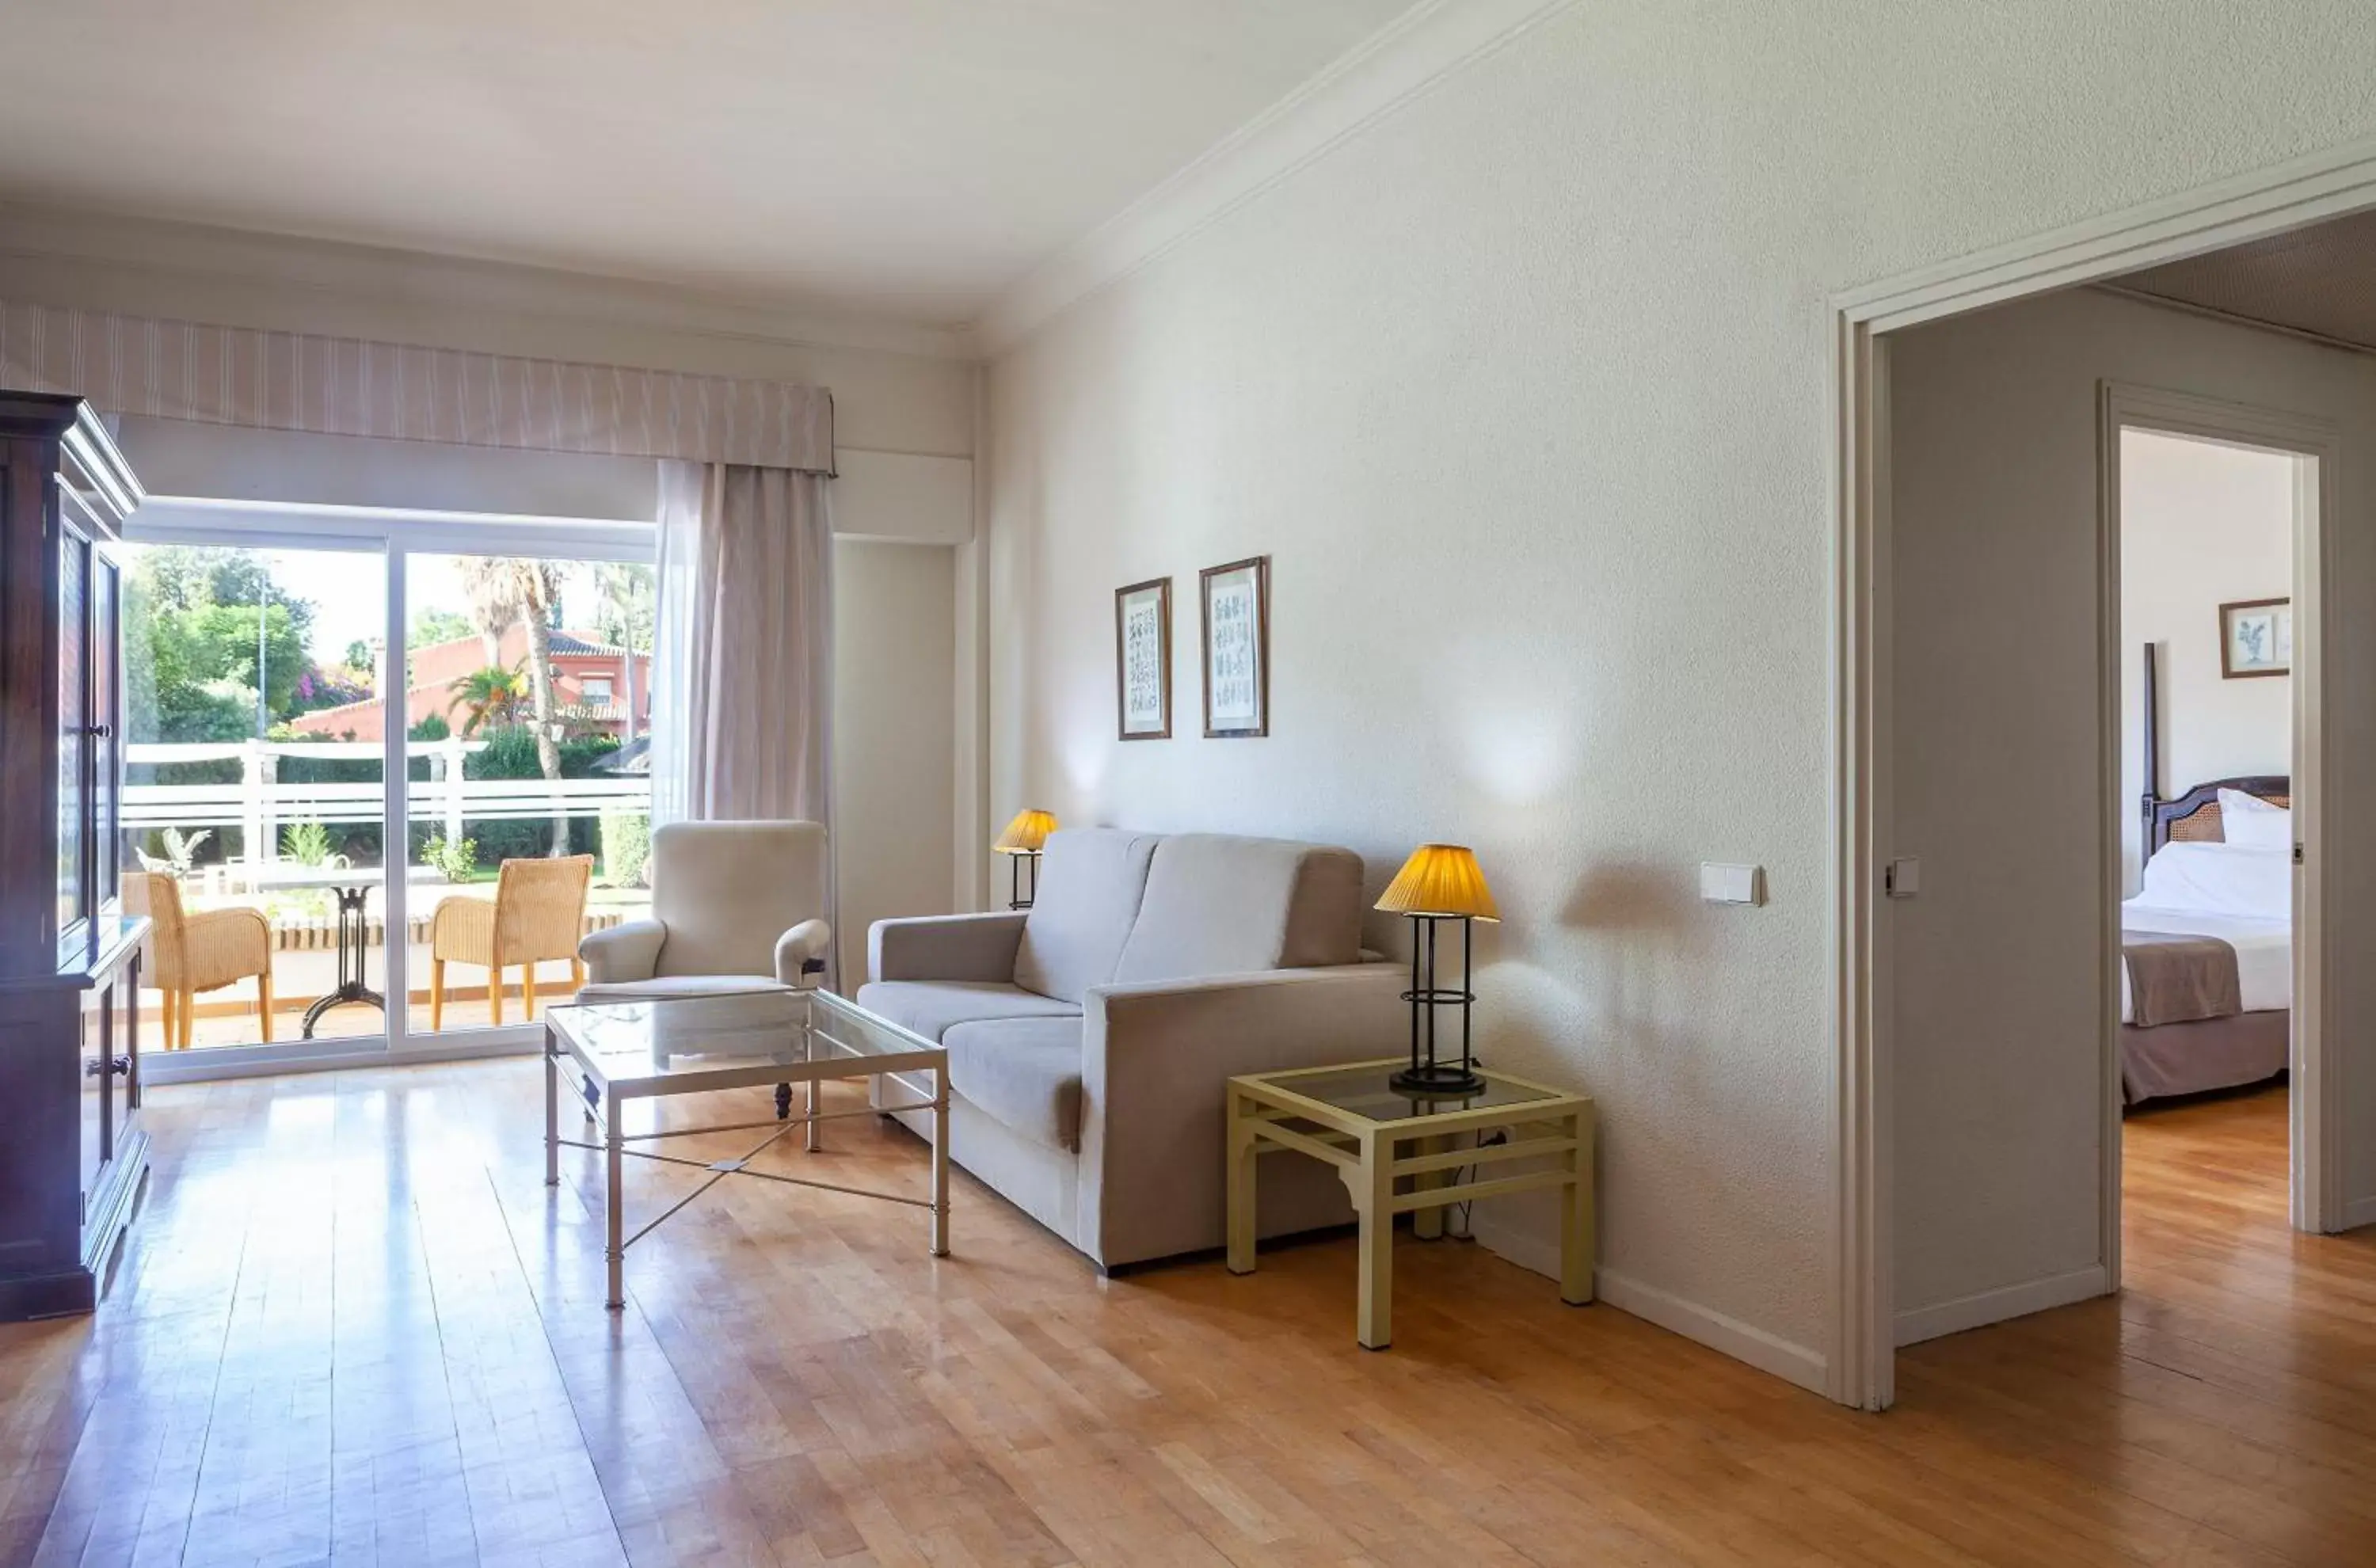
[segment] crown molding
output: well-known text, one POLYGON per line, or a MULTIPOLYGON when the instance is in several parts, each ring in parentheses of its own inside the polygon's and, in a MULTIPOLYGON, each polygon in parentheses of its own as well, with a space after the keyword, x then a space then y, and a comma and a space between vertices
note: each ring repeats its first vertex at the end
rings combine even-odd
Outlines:
MULTIPOLYGON (((788 347, 867 350, 935 359, 969 359, 971 346, 964 331, 675 288, 655 283, 467 257, 112 214, 0 202, 0 264, 62 264, 79 272, 96 269, 156 279, 192 279, 299 295, 310 295, 323 307, 360 300, 402 308, 439 308, 566 322, 589 322, 788 347)), ((47 303, 99 308, 80 299, 47 303)), ((225 325, 271 327, 289 323, 239 322, 225 325)))
POLYGON ((1498 49, 1574 0, 1424 0, 1079 241, 1059 252, 1004 291, 971 328, 972 348, 983 359, 1007 351, 1075 302, 1146 265, 1458 70, 1498 49))

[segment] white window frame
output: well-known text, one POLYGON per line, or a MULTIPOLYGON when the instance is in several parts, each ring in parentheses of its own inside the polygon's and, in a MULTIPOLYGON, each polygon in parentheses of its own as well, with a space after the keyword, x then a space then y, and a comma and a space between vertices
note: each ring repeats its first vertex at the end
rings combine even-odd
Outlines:
MULTIPOLYGON (((390 711, 383 724, 384 845, 407 846, 410 818, 400 671, 402 628, 409 624, 408 576, 412 556, 505 555, 572 562, 652 564, 657 561, 657 525, 652 521, 545 517, 152 496, 127 522, 124 538, 133 544, 222 545, 254 550, 345 551, 379 556, 385 564, 386 632, 377 682, 381 701, 390 711)), ((390 939, 385 945, 384 992, 391 999, 381 1035, 145 1052, 143 1081, 164 1084, 362 1065, 379 1065, 531 1053, 541 1047, 541 1025, 531 1023, 429 1032, 410 1028, 409 944, 390 939)), ((408 930, 409 881, 398 873, 384 882, 385 928, 391 932, 408 930)))

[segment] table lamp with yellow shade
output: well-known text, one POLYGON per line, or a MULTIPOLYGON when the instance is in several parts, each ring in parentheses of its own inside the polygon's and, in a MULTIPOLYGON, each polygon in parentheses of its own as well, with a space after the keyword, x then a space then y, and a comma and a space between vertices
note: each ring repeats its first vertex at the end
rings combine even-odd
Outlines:
POLYGON ((1426 844, 1414 850, 1374 907, 1379 910, 1408 915, 1413 925, 1412 980, 1403 996, 1412 1009, 1409 1064, 1390 1076, 1390 1086, 1399 1093, 1433 1098, 1450 1098, 1483 1092, 1487 1085, 1476 1070, 1471 1047, 1471 1012, 1476 994, 1469 987, 1473 922, 1478 920, 1499 921, 1498 909, 1471 849, 1461 845, 1426 844), (1460 922, 1462 944, 1460 985, 1453 989, 1437 983, 1437 927, 1447 920, 1460 922), (1459 1008, 1459 1050, 1456 1059, 1439 1054, 1437 1012, 1446 1006, 1459 1008))
POLYGON ((1046 839, 1058 826, 1055 817, 1044 810, 1027 808, 1017 813, 992 845, 993 851, 1011 858, 1011 909, 1028 909, 1036 899, 1037 869, 1046 839), (1029 863, 1029 889, 1027 894, 1024 885, 1024 862, 1029 863))

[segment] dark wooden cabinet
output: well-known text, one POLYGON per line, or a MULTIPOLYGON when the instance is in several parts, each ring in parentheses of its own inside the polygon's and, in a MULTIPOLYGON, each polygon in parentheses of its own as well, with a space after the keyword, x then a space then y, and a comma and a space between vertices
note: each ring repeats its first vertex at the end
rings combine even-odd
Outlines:
POLYGON ((77 398, 0 391, 0 1319, 91 1310, 148 1174, 148 1140, 139 1123, 138 976, 148 921, 124 915, 119 894, 122 679, 119 528, 142 497, 138 484, 91 408, 77 398))

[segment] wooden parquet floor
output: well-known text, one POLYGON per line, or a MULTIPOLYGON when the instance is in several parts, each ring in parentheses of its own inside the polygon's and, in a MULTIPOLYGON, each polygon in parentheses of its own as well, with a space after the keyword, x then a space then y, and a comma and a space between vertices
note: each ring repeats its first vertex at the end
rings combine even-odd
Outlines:
MULTIPOLYGON (((538 1068, 517 1061, 189 1086, 152 1093, 157 1177, 113 1291, 97 1318, 0 1328, 0 1563, 1276 1564, 2369 1564, 2376 1552, 2376 1241, 2292 1237, 2283 1227, 2283 1093, 2156 1113, 2131 1124, 2130 1294, 1923 1346, 1906 1357, 1900 1408, 1882 1418, 1847 1412, 1609 1308, 1562 1309, 1551 1284, 1458 1241, 1400 1247, 1396 1348, 1357 1349, 1350 1241, 1275 1250, 1248 1279, 1203 1262, 1108 1281, 968 1180, 957 1184, 953 1258, 929 1260, 921 1213, 769 1183, 727 1181, 629 1254, 627 1312, 602 1311, 599 1165, 573 1154, 557 1194, 541 1185, 538 1068)), ((826 1154, 771 1153, 862 1182, 920 1182, 920 1146, 867 1117, 829 1123, 826 1154)), ((692 1173, 630 1161, 634 1210, 653 1213, 692 1173)), ((671 1102, 672 1119, 748 1115, 748 1099, 671 1102)))

